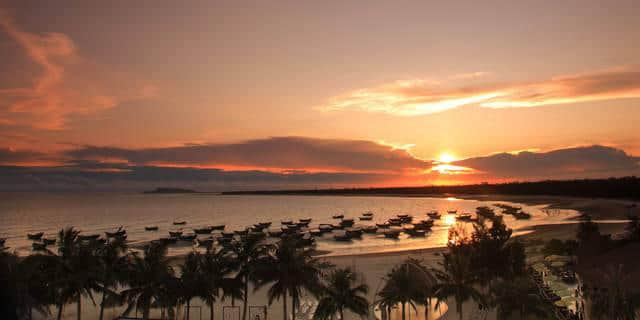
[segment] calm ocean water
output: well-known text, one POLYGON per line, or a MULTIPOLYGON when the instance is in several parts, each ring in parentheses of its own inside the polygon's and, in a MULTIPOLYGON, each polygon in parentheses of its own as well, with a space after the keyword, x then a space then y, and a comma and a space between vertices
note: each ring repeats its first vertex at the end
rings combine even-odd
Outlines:
MULTIPOLYGON (((362 240, 355 240, 351 243, 339 243, 332 240, 330 234, 319 239, 317 249, 330 251, 334 254, 368 253, 443 246, 446 242, 448 228, 456 222, 453 215, 447 215, 446 211, 451 209, 472 212, 479 206, 494 206, 495 201, 488 202, 450 198, 395 197, 292 196, 227 196, 208 194, 147 194, 125 193, 0 193, 0 238, 6 238, 6 245, 22 255, 31 253, 31 241, 26 238, 27 233, 44 232, 46 237, 54 237, 58 230, 66 226, 73 226, 88 234, 110 232, 122 224, 128 232, 128 239, 133 246, 168 235, 168 231, 179 228, 171 223, 175 220, 186 220, 188 224, 182 227, 185 232, 193 228, 216 224, 227 224, 227 230, 238 230, 260 221, 272 221, 274 226, 279 226, 281 220, 288 219, 312 218, 312 227, 320 223, 335 223, 331 216, 337 213, 344 213, 346 217, 356 218, 357 224, 365 225, 382 222, 399 213, 410 213, 417 219, 427 219, 426 212, 437 209, 442 215, 442 219, 437 221, 431 233, 424 238, 409 238, 401 236, 399 240, 386 239, 382 234, 364 235, 362 240), (374 221, 358 222, 357 218, 364 212, 371 210, 374 214, 374 221), (152 232, 143 230, 148 225, 157 225, 160 230, 152 232)), ((529 206, 516 203, 532 215, 532 219, 517 221, 508 215, 504 220, 515 230, 537 224, 560 223, 577 213, 570 210, 548 210, 541 206, 529 206)), ((192 250, 191 244, 183 243, 172 246, 169 253, 173 255, 182 254, 192 250)))

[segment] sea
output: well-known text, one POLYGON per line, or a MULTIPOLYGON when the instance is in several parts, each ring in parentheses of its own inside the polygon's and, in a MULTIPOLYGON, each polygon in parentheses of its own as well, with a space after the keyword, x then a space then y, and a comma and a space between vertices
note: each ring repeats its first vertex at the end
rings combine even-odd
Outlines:
MULTIPOLYGON (((364 226, 386 221, 398 214, 412 214, 415 220, 427 219, 427 212, 435 210, 441 213, 442 217, 425 237, 412 237, 402 234, 399 239, 387 239, 382 233, 366 234, 360 239, 349 242, 336 242, 330 233, 317 238, 317 250, 328 255, 365 254, 446 246, 449 228, 467 223, 456 220, 456 215, 446 213, 451 210, 473 213, 478 206, 495 207, 498 214, 501 210, 495 204, 506 204, 519 207, 533 216, 528 220, 517 220, 511 216, 505 216, 504 220, 516 235, 527 233, 531 227, 536 225, 565 223, 579 214, 573 210, 550 209, 545 205, 531 205, 501 201, 485 201, 439 197, 357 196, 224 195, 203 193, 183 194, 102 193, 0 193, 0 238, 6 238, 5 246, 22 256, 32 254, 32 240, 27 239, 27 233, 45 232, 45 238, 54 238, 60 229, 71 226, 81 230, 83 234, 102 234, 107 231, 113 231, 121 226, 127 230, 129 246, 138 249, 150 241, 169 236, 168 231, 181 229, 186 233, 195 228, 225 223, 227 231, 240 230, 255 223, 269 221, 273 223, 272 227, 279 227, 282 220, 312 219, 310 229, 321 223, 338 223, 332 215, 343 214, 347 218, 354 218, 357 225, 364 226), (373 213, 373 221, 358 221, 361 214, 369 211, 373 213), (145 226, 158 226, 158 231, 146 231, 145 226), (186 221, 185 225, 174 225, 173 221, 186 221)), ((189 242, 179 242, 169 247, 169 255, 180 255, 199 249, 189 242)))

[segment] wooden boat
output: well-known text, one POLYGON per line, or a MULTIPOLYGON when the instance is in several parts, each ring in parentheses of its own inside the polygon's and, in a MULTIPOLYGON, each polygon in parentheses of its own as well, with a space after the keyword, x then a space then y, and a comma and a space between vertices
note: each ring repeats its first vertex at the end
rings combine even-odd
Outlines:
POLYGON ((413 219, 414 218, 410 215, 406 214, 400 214, 396 217, 403 223, 410 223, 413 219))
POLYGON ((335 234, 333 238, 337 241, 346 242, 351 241, 351 237, 348 236, 346 232, 339 232, 335 234))
POLYGON ((388 220, 388 224, 391 226, 400 226, 402 224, 402 220, 398 218, 392 218, 388 220))
POLYGON ((333 230, 333 226, 330 224, 320 224, 318 227, 319 230, 323 232, 331 232, 333 230))
POLYGON ((433 220, 422 220, 418 222, 413 224, 415 228, 420 229, 425 229, 430 228, 432 227, 434 223, 433 220))
POLYGON ((312 218, 303 218, 298 220, 300 221, 300 222, 309 224, 312 220, 312 218))
POLYGON ((341 224, 332 224, 333 230, 341 230, 345 228, 345 226, 341 224))
POLYGON ((35 242, 31 244, 34 251, 45 250, 47 245, 43 243, 35 242))
POLYGON ((457 220, 464 221, 471 221, 472 219, 472 215, 470 214, 460 214, 457 216, 457 220))
POLYGON ((197 228, 193 229, 196 234, 210 234, 213 230, 213 228, 211 227, 205 227, 201 228, 197 228))
POLYGON ((179 237, 179 240, 186 241, 192 241, 196 239, 197 237, 198 236, 194 233, 189 233, 191 234, 184 234, 179 237))
POLYGON ((441 214, 436 211, 430 211, 432 212, 428 212, 427 215, 428 216, 433 219, 439 219, 441 218, 441 214))
POLYGON ((398 230, 388 230, 384 232, 384 237, 389 238, 397 239, 399 237, 400 233, 400 231, 398 230))
POLYGON ((48 245, 52 245, 56 243, 56 239, 54 237, 53 239, 43 238, 42 241, 43 244, 48 245))
POLYGON ((37 240, 41 239, 44 234, 44 232, 39 232, 37 233, 32 233, 34 234, 29 233, 27 234, 27 238, 31 240, 37 240))
POLYGON ((81 234, 77 236, 78 240, 97 240, 100 236, 99 234, 83 235, 81 234))
POLYGON ((246 229, 244 230, 238 230, 234 231, 234 233, 241 236, 245 236, 247 235, 249 231, 246 229))
POLYGON ((283 225, 289 225, 293 223, 292 220, 282 220, 281 223, 283 225))
POLYGON ((358 238, 362 237, 363 230, 361 228, 355 227, 353 228, 346 228, 345 231, 346 235, 350 237, 351 238, 358 238))
POLYGON ((279 237, 281 236, 283 232, 282 229, 269 229, 268 232, 269 236, 274 237, 279 237))
POLYGON ((322 236, 323 232, 322 230, 318 229, 312 229, 309 231, 311 235, 316 236, 322 236))
POLYGON ((307 226, 311 223, 307 221, 301 221, 297 223, 296 222, 297 227, 309 227, 307 226))
POLYGON ((335 214, 337 215, 333 215, 332 218, 335 219, 342 219, 344 218, 344 214, 335 214))
POLYGON ((223 224, 219 224, 221 225, 212 225, 211 228, 213 230, 223 230, 225 229, 225 225, 223 224))
POLYGON ((369 234, 377 232, 378 228, 377 226, 366 226, 362 229, 364 233, 369 233, 369 234))
POLYGON ((263 232, 250 232, 245 236, 248 238, 257 239, 261 239, 266 237, 266 234, 263 232))
POLYGON ((158 230, 158 226, 146 226, 145 229, 145 231, 156 231, 158 230))
POLYGON ((171 237, 180 237, 183 233, 183 231, 169 231, 170 238, 171 237))
POLYGON ((452 210, 448 210, 447 213, 450 214, 456 214, 457 212, 458 211, 454 209, 452 210))
POLYGON ((369 211, 365 212, 361 215, 364 216, 373 216, 373 212, 369 211))
POLYGON ((339 224, 345 227, 350 227, 354 225, 354 219, 348 218, 350 219, 342 219, 341 223, 339 224))
POLYGON ((173 225, 186 225, 186 221, 182 220, 180 221, 173 221, 173 225))
POLYGON ((416 228, 410 230, 406 230, 407 234, 408 234, 412 237, 423 237, 426 235, 426 231, 421 229, 414 229, 416 228))
POLYGON ((376 226, 379 228, 389 228, 390 226, 391 225, 387 222, 383 223, 376 223, 376 226))
POLYGON ((358 219, 361 221, 370 221, 374 218, 371 216, 362 216, 358 219))
POLYGON ((223 238, 233 238, 234 234, 233 232, 223 232, 221 233, 223 238))

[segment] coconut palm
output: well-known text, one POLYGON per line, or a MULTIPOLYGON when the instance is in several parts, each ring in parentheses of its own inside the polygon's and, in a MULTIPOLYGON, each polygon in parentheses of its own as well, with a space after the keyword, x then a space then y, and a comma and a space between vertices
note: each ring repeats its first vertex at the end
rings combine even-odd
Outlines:
POLYGON ((543 319, 547 314, 544 307, 544 303, 536 293, 529 279, 525 277, 521 277, 510 280, 504 280, 496 284, 492 289, 493 303, 497 308, 497 319, 502 320, 511 319, 512 314, 517 314, 520 319, 525 319, 529 315, 534 315, 543 319))
POLYGON ((260 237, 247 236, 240 241, 232 243, 231 249, 235 256, 238 267, 238 273, 237 277, 242 281, 243 287, 243 306, 242 319, 246 320, 248 304, 249 290, 250 281, 255 286, 259 279, 256 278, 256 271, 263 262, 264 264, 270 246, 264 245, 260 237))
POLYGON ((443 254, 442 270, 435 272, 439 282, 435 287, 435 294, 439 299, 443 299, 453 297, 456 305, 456 311, 459 315, 459 319, 463 319, 462 303, 470 299, 483 303, 485 298, 473 287, 476 280, 471 265, 471 257, 468 251, 469 249, 465 244, 460 245, 450 246, 450 252, 443 254))
POLYGON ((105 307, 111 304, 109 301, 114 301, 120 297, 113 289, 125 279, 125 273, 128 269, 128 264, 129 260, 126 254, 127 250, 126 242, 121 238, 114 238, 98 249, 97 254, 100 264, 100 270, 98 280, 101 287, 102 296, 100 304, 99 320, 103 319, 105 307))
POLYGON ((312 257, 311 250, 303 246, 295 238, 285 238, 278 242, 278 244, 273 253, 257 271, 257 278, 260 279, 256 287, 257 289, 267 284, 271 284, 268 291, 268 301, 270 306, 275 299, 283 298, 283 319, 288 320, 287 295, 291 296, 292 300, 292 311, 295 312, 297 302, 303 290, 314 293, 319 292, 321 273, 332 265, 324 263, 312 257))
POLYGON ((314 315, 314 319, 332 319, 337 313, 341 319, 344 319, 344 310, 346 309, 360 316, 364 316, 368 314, 369 304, 365 296, 368 292, 368 286, 361 282, 357 274, 349 268, 333 270, 326 278, 326 285, 324 285, 319 295, 320 298, 314 315))
POLYGON ((214 320, 214 305, 217 299, 220 295, 220 291, 227 292, 231 292, 232 288, 238 288, 235 279, 228 277, 231 272, 234 265, 233 264, 228 256, 226 251, 209 248, 202 257, 201 266, 201 272, 205 275, 204 280, 207 285, 207 291, 206 296, 202 296, 200 297, 210 305, 210 319, 214 320))
POLYGON ((130 313, 133 308, 142 310, 143 318, 148 320, 151 306, 162 307, 166 306, 167 296, 167 288, 174 277, 174 270, 168 263, 166 246, 160 243, 153 243, 144 247, 142 257, 136 253, 131 254, 131 267, 127 276, 127 284, 129 288, 122 292, 123 298, 128 302, 128 306, 124 313, 125 315, 130 313))
POLYGON ((418 288, 415 281, 415 275, 408 263, 404 263, 394 267, 385 277, 385 283, 383 287, 376 295, 380 298, 376 302, 380 307, 388 309, 398 304, 401 304, 402 319, 406 319, 406 309, 407 303, 415 312, 416 308, 416 304, 421 302, 419 299, 418 288))
POLYGON ((55 288, 58 301, 58 313, 57 318, 61 319, 63 309, 65 304, 75 302, 77 306, 77 320, 81 319, 82 312, 81 308, 83 296, 90 298, 95 306, 92 292, 101 290, 98 282, 99 266, 99 261, 96 254, 99 243, 91 241, 87 242, 77 239, 80 232, 71 227, 64 229, 60 230, 58 234, 58 242, 57 263, 55 269, 55 279, 52 283, 53 288, 55 288))

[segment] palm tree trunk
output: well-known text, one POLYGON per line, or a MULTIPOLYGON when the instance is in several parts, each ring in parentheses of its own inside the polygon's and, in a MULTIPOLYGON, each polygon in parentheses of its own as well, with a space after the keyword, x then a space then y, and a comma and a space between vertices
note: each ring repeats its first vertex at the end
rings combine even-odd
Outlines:
POLYGON ((243 309, 242 320, 246 320, 247 312, 248 296, 248 292, 249 282, 248 275, 245 275, 244 284, 244 304, 243 309))
POLYGON ((82 294, 78 293, 77 302, 77 320, 81 320, 81 295, 82 294))
POLYGON ((402 313, 402 320, 405 320, 405 302, 403 302, 401 303, 402 313))
POLYGON ((57 320, 61 320, 63 308, 63 305, 61 304, 59 304, 58 307, 57 320))
POLYGON ((340 320, 344 320, 343 308, 339 308, 339 310, 340 320))
POLYGON ((187 299, 186 304, 186 320, 190 320, 190 303, 191 299, 187 299))
POLYGON ((459 320, 463 320, 463 319, 462 302, 458 301, 456 301, 456 308, 458 313, 459 319, 459 320))
POLYGON ((210 320, 214 320, 214 303, 213 299, 210 299, 209 303, 210 305, 210 320))
POLYGON ((100 302, 100 307, 99 320, 103 320, 104 308, 105 300, 106 290, 103 290, 102 295, 101 304, 100 302))
POLYGON ((283 318, 284 320, 288 320, 287 307, 287 300, 286 291, 285 289, 283 300, 283 318))

